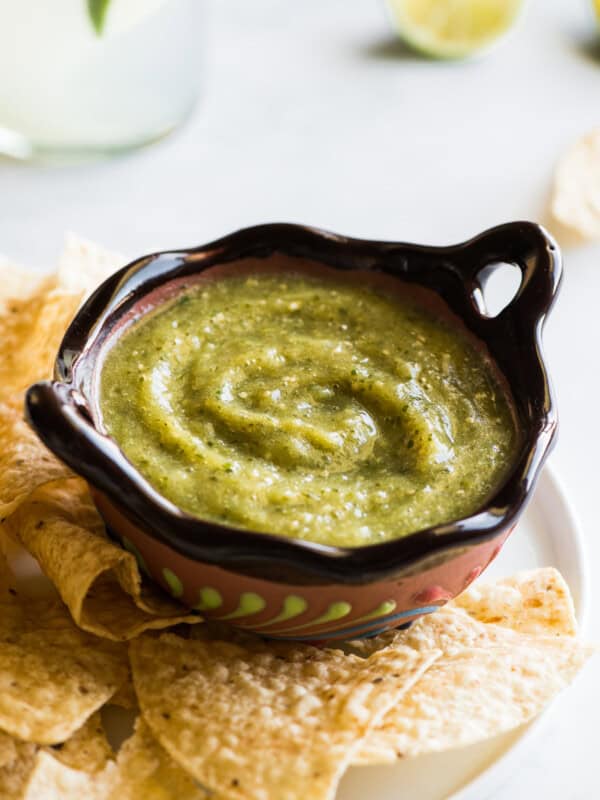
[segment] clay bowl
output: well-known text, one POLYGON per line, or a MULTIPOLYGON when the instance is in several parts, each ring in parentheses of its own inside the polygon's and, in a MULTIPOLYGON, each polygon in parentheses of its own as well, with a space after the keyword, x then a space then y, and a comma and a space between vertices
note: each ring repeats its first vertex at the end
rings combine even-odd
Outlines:
POLYGON ((244 229, 205 246, 143 257, 108 278, 82 307, 66 333, 57 356, 54 381, 34 384, 26 395, 27 420, 50 450, 88 481, 92 495, 112 537, 136 555, 143 570, 164 589, 204 615, 273 637, 319 641, 370 636, 431 612, 464 590, 496 556, 525 508, 552 443, 557 423, 554 400, 541 353, 541 326, 553 302, 560 280, 561 260, 557 245, 541 227, 528 222, 514 222, 494 228, 464 243, 446 248, 352 239, 297 225, 275 224, 244 229), (467 327, 486 348, 508 382, 524 434, 522 448, 510 476, 481 509, 472 516, 383 543, 351 549, 328 546, 224 526, 189 515, 158 494, 125 457, 104 430, 97 402, 98 375, 103 353, 132 317, 143 314, 190 283, 241 269, 288 269, 297 268, 363 272, 375 280, 393 281, 398 291, 428 291, 467 327), (519 266, 522 285, 508 305, 493 319, 484 312, 483 289, 488 275, 503 262, 519 266))

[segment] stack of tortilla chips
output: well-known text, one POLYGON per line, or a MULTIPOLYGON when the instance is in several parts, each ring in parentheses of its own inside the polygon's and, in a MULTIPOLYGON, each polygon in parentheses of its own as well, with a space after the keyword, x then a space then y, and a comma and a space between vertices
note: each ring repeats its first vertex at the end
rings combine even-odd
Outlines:
POLYGON ((579 640, 569 591, 558 572, 549 568, 474 587, 452 603, 403 632, 392 632, 339 649, 270 642, 226 628, 209 625, 142 580, 135 558, 108 540, 84 483, 46 451, 22 419, 23 391, 30 383, 51 375, 53 358, 63 333, 86 292, 123 261, 93 246, 71 238, 57 274, 44 278, 0 262, 0 540, 4 554, 0 561, 0 793, 7 800, 109 800, 194 800, 208 797, 237 800, 323 800, 334 797, 341 777, 350 765, 376 764, 469 745, 530 721, 575 675, 594 649, 579 640), (133 731, 116 752, 105 735, 104 724, 117 707, 128 709, 133 731), (43 591, 30 581, 23 582, 24 566, 36 565, 46 577, 43 591), (10 566, 17 561, 19 581, 10 566))

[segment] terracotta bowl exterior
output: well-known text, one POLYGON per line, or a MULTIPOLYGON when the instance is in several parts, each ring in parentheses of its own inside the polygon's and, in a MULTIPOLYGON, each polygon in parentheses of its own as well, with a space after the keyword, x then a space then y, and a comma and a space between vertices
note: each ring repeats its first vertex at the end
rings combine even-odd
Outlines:
POLYGON ((526 506, 555 435, 557 420, 553 395, 541 353, 541 328, 560 284, 561 260, 557 245, 541 227, 527 221, 501 225, 457 246, 435 247, 352 239, 301 226, 276 223, 245 229, 202 247, 147 256, 118 271, 100 286, 80 310, 67 331, 57 355, 54 380, 33 385, 26 396, 26 418, 45 444, 87 482, 110 535, 136 556, 143 572, 182 602, 208 618, 220 620, 272 637, 317 641, 367 637, 431 612, 464 590, 496 556, 526 506), (357 548, 341 548, 227 527, 189 515, 158 494, 125 457, 105 431, 98 406, 98 380, 103 354, 128 321, 145 313, 210 270, 216 275, 243 269, 291 269, 296 261, 342 271, 359 271, 396 280, 400 291, 409 285, 431 290, 482 343, 508 382, 524 434, 522 450, 508 479, 478 512, 470 517, 383 543, 357 548), (486 315, 482 294, 488 275, 503 262, 517 265, 521 272, 521 285, 512 301, 495 318, 486 315))

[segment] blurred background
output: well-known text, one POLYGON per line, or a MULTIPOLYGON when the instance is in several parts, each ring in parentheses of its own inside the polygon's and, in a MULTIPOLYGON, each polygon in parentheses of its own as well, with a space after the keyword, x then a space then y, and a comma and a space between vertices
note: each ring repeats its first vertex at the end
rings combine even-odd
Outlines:
MULTIPOLYGON (((416 42, 423 54, 397 36, 398 18, 381 0, 111 0, 0 0, 0 151, 0 250, 8 259, 49 269, 60 251, 65 232, 74 231, 130 258, 148 252, 203 243, 240 227, 268 221, 302 222, 353 236, 440 244, 456 242, 501 222, 525 217, 546 224, 565 249, 565 278, 561 295, 547 326, 546 344, 561 411, 561 438, 552 459, 584 524, 591 574, 600 574, 600 545, 597 516, 597 409, 600 386, 596 355, 599 342, 600 245, 568 233, 549 213, 553 176, 558 159, 580 137, 599 125, 600 41, 593 3, 557 0, 505 3, 498 19, 481 21, 465 45, 466 59, 432 59, 453 54, 440 38, 416 42)), ((558 706, 513 783, 493 796, 499 800, 541 797, 551 800, 590 800, 598 795, 594 707, 600 707, 600 688, 591 668, 558 706)), ((600 606, 596 597, 590 632, 600 638, 600 606)), ((408 40, 415 38, 404 22, 400 26, 408 40)))
MULTIPOLYGON (((67 228, 129 254, 203 241, 244 225, 267 220, 300 221, 359 236, 446 242, 469 236, 488 225, 520 217, 545 219, 554 165, 564 149, 598 122, 597 99, 600 71, 594 19, 586 3, 532 0, 515 26, 489 55, 458 62, 433 61, 411 51, 396 37, 380 0, 305 0, 295 4, 272 0, 147 0, 148 11, 127 30, 106 31, 100 38, 86 30, 92 45, 108 52, 83 76, 75 54, 65 71, 76 85, 73 107, 53 50, 52 37, 58 38, 58 56, 69 45, 61 28, 75 7, 73 28, 85 26, 85 0, 0 0, 0 118, 16 107, 26 119, 30 104, 38 107, 38 118, 26 123, 51 141, 71 125, 85 138, 94 92, 106 78, 101 94, 118 97, 124 128, 141 116, 148 130, 132 130, 133 140, 160 133, 161 120, 148 119, 153 102, 175 119, 187 114, 195 88, 199 91, 197 103, 186 123, 158 145, 109 160, 59 167, 0 162, 0 238, 2 252, 30 263, 46 264, 58 251, 67 228), (130 52, 139 37, 150 39, 150 54, 130 52), (129 52, 142 74, 132 76, 125 67, 129 52), (30 16, 43 11, 49 18, 40 25, 30 16), (11 33, 12 14, 20 16, 11 33)), ((101 112, 90 127, 104 125, 101 112)))

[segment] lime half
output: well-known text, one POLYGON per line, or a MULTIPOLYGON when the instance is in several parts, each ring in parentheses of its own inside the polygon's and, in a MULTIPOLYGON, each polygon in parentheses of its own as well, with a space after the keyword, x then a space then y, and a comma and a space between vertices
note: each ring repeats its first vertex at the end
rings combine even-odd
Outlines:
POLYGON ((470 57, 487 49, 511 28, 524 4, 524 0, 387 0, 394 24, 400 36, 413 48, 432 57, 444 59, 454 59, 470 57))

